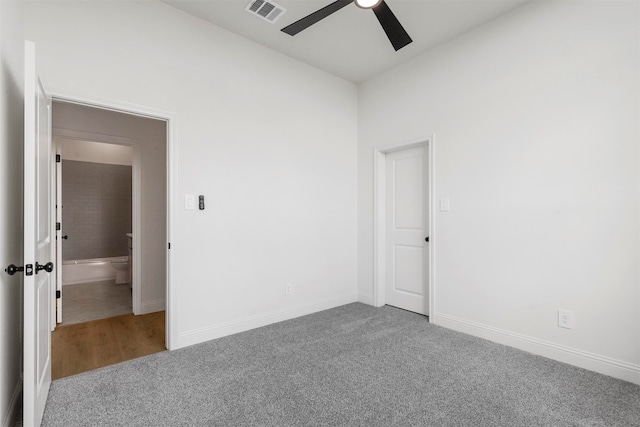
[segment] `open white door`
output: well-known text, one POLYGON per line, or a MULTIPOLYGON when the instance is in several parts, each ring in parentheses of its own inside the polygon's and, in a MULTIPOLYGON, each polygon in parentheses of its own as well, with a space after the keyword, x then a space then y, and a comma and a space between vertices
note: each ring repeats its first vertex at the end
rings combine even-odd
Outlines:
POLYGON ((49 273, 52 269, 51 194, 51 161, 50 102, 41 83, 37 77, 35 63, 35 45, 31 42, 25 42, 25 90, 24 181, 24 351, 23 422, 25 427, 40 426, 51 381, 51 331, 52 281, 49 273))

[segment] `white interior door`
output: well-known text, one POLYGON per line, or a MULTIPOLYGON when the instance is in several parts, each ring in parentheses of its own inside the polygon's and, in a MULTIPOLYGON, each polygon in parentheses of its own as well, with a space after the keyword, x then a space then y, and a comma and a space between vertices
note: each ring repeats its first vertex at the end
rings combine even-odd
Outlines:
POLYGON ((426 147, 421 146, 386 154, 386 161, 385 254, 385 299, 387 304, 422 314, 428 315, 428 244, 427 240, 428 220, 428 154, 426 147))
POLYGON ((52 261, 51 204, 51 163, 50 102, 41 83, 37 77, 35 65, 35 45, 31 42, 25 42, 25 87, 24 184, 24 321, 24 356, 23 421, 25 426, 40 426, 51 381, 51 318, 52 296, 51 277, 47 271, 53 266, 52 261))

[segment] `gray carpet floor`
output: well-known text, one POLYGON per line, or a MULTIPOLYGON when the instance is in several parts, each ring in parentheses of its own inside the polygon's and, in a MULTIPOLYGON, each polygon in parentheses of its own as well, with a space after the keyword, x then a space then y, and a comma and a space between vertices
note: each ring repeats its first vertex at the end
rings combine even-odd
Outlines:
POLYGON ((356 303, 170 352, 159 353, 53 382, 45 411, 44 426, 404 426, 640 426, 640 386, 574 367, 429 324, 425 317, 390 307, 377 308, 356 303))

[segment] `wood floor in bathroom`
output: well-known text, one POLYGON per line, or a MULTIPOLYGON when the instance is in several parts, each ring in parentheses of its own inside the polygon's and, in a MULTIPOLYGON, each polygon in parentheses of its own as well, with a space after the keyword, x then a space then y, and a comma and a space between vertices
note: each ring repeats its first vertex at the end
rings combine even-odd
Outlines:
POLYGON ((63 326, 59 326, 52 334, 52 380, 57 379, 159 352, 165 350, 165 311, 137 316, 129 314, 81 323, 63 326))

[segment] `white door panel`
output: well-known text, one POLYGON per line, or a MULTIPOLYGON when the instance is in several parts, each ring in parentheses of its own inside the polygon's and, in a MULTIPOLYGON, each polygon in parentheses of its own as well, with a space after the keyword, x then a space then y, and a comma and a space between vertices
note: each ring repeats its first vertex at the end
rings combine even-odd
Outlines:
POLYGON ((24 355, 23 422, 26 427, 40 425, 51 381, 51 329, 52 283, 50 274, 38 267, 52 261, 51 222, 51 194, 50 179, 51 175, 50 102, 36 74, 35 65, 35 45, 28 41, 25 45, 25 113, 24 168, 24 258, 25 267, 24 288, 24 355))
MULTIPOLYGON (((405 230, 420 231, 424 228, 422 210, 422 198, 421 194, 423 190, 421 177, 422 173, 422 157, 413 157, 399 158, 392 157, 392 162, 391 162, 393 174, 392 200, 396 207, 392 209, 393 217, 393 222, 395 230, 405 230)), ((402 154, 406 155, 406 153, 400 152, 402 154)), ((421 153, 416 153, 417 156, 421 153)))
POLYGON ((428 245, 425 241, 428 225, 428 218, 427 151, 423 146, 389 153, 386 156, 386 212, 385 279, 386 287, 385 294, 386 304, 428 315, 428 293, 427 288, 428 266, 428 245))
POLYGON ((415 295, 421 298, 424 292, 423 285, 422 263, 423 261, 423 248, 414 246, 394 245, 394 275, 393 280, 396 291, 415 295))

